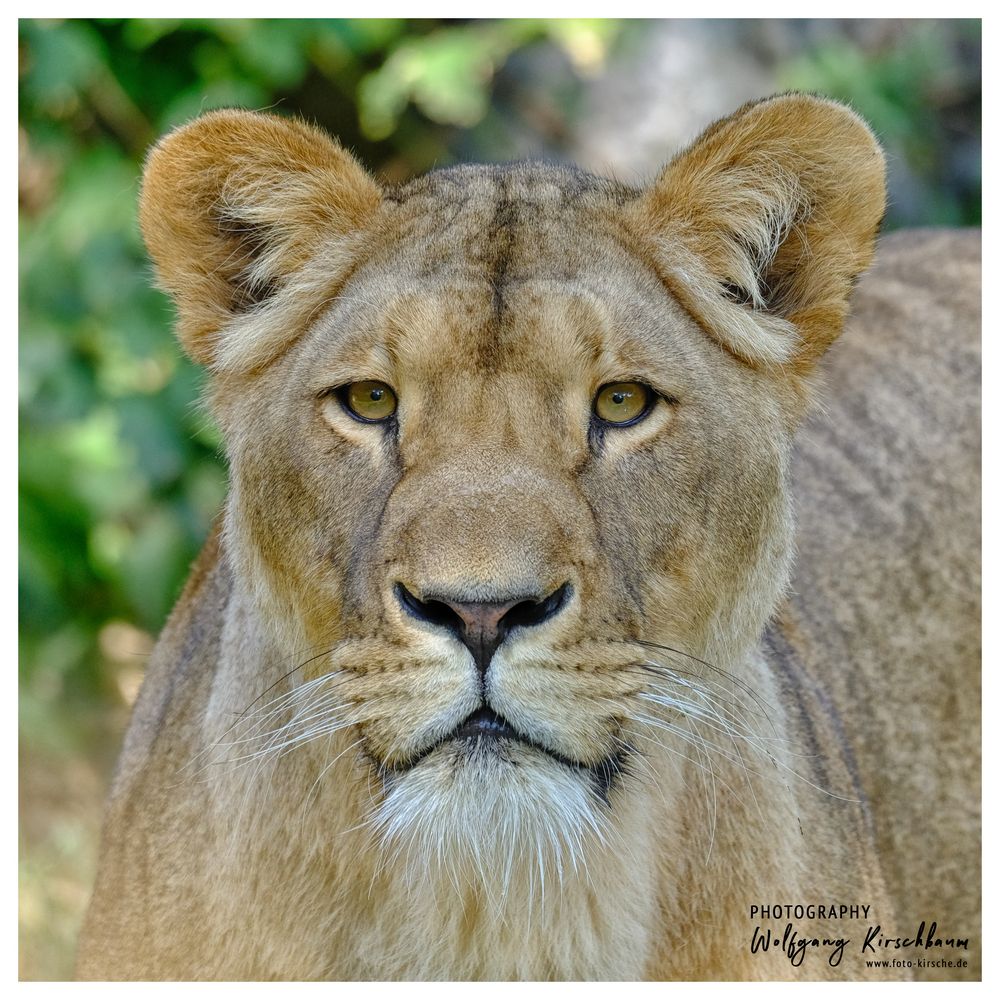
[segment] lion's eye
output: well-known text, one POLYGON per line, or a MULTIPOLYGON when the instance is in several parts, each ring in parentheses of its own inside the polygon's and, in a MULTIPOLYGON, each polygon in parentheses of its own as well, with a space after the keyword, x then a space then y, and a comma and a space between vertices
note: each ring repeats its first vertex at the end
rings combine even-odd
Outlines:
POLYGON ((367 380, 349 384, 338 390, 338 397, 349 413, 357 419, 367 422, 381 422, 392 416, 397 407, 397 398, 391 387, 380 381, 367 380))
POLYGON ((614 425, 622 426, 634 423, 645 417, 650 410, 655 397, 653 392, 648 386, 634 382, 618 382, 603 386, 598 392, 594 401, 594 411, 601 420, 614 425))

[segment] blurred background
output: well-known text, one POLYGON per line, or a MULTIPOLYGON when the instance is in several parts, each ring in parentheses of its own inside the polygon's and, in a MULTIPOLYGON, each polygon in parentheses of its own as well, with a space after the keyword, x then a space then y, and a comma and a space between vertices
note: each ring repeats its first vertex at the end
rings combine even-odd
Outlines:
POLYGON ((208 108, 234 105, 306 116, 333 132, 380 177, 394 182, 455 161, 547 157, 641 182, 706 125, 749 99, 786 89, 804 89, 846 100, 871 122, 890 154, 889 226, 980 224, 981 33, 979 21, 647 21, 543 20, 125 20, 19 21, 20 409, 20 978, 69 978, 75 939, 94 873, 103 795, 148 653, 222 500, 226 481, 217 432, 199 405, 200 375, 180 354, 171 336, 171 305, 154 289, 134 217, 144 150, 163 132, 208 108))

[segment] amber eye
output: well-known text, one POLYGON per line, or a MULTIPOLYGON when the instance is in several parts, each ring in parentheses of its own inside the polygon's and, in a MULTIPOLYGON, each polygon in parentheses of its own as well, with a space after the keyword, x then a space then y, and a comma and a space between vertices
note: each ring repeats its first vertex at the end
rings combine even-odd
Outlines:
POLYGON ((603 386, 598 392, 594 401, 594 411, 599 418, 608 423, 620 426, 631 424, 643 418, 651 409, 654 398, 653 392, 648 386, 634 382, 617 382, 603 386))
POLYGON ((380 381, 366 380, 344 386, 336 392, 341 402, 351 415, 363 422, 382 422, 392 416, 397 407, 397 398, 391 387, 380 381))

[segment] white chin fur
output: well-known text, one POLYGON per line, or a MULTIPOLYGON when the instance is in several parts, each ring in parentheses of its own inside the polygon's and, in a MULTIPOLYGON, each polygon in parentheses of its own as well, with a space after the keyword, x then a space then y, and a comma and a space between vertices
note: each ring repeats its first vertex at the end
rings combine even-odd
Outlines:
POLYGON ((585 873, 587 853, 605 841, 605 809, 594 794, 589 775, 566 766, 537 750, 514 743, 491 744, 451 742, 433 751, 410 771, 387 778, 384 798, 374 814, 373 824, 381 840, 384 870, 401 870, 407 882, 436 882, 444 874, 452 884, 484 889, 486 897, 499 905, 507 901, 512 886, 526 888, 531 901, 543 902, 546 888, 585 873))

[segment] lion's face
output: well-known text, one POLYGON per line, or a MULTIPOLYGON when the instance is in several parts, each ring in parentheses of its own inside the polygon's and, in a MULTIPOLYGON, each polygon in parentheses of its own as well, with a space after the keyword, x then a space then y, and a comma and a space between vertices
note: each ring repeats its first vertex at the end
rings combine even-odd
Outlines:
POLYGON ((700 657, 719 656, 711 635, 723 622, 729 644, 750 640, 783 583, 787 538, 783 467, 787 429, 771 382, 715 346, 676 302, 572 176, 549 170, 461 171, 431 177, 387 211, 381 243, 297 344, 256 379, 235 386, 224 404, 235 487, 230 526, 266 555, 270 576, 306 629, 308 645, 332 650, 308 666, 311 676, 340 670, 339 700, 348 703, 370 761, 396 783, 440 781, 441 795, 454 793, 457 771, 523 783, 536 770, 597 796, 609 796, 638 738, 634 719, 648 714, 649 663, 663 658, 646 641, 700 657), (649 386, 645 408, 620 423, 602 418, 594 404, 603 386, 649 386), (365 423, 341 387, 368 382, 388 387, 396 407, 382 400, 365 423))
MULTIPOLYGON (((322 213, 303 205, 302 178, 275 193, 285 207, 235 207, 240 177, 260 197, 260 165, 234 167, 203 201, 222 246, 196 279, 215 281, 226 262, 242 262, 215 307, 229 317, 221 325, 184 304, 191 276, 159 263, 178 296, 192 352, 216 363, 215 406, 227 438, 233 485, 225 525, 235 564, 261 598, 262 613, 318 654, 302 668, 308 718, 344 720, 358 764, 381 779, 379 824, 406 837, 429 818, 476 842, 554 823, 573 844, 675 734, 684 757, 683 712, 729 726, 698 663, 733 665, 756 638, 787 579, 790 534, 784 465, 810 351, 842 318, 843 305, 827 294, 832 263, 807 282, 806 265, 786 259, 809 234, 796 216, 802 192, 775 202, 786 214, 711 239, 686 217, 673 226, 667 180, 645 193, 555 167, 462 168, 436 173, 382 198, 327 150, 309 170, 347 173, 353 202, 344 195, 339 243, 328 190, 322 213), (251 363, 234 364, 242 334, 251 363), (307 222, 280 235, 297 210, 307 222), (283 254, 295 267, 275 277, 283 254)), ((166 223, 147 206, 144 223, 155 254, 166 223)), ((675 167, 672 184, 688 192, 700 174, 675 167)), ((802 98, 858 131, 842 109, 802 98)), ((204 132, 226 127, 225 120, 206 120, 204 132)))

